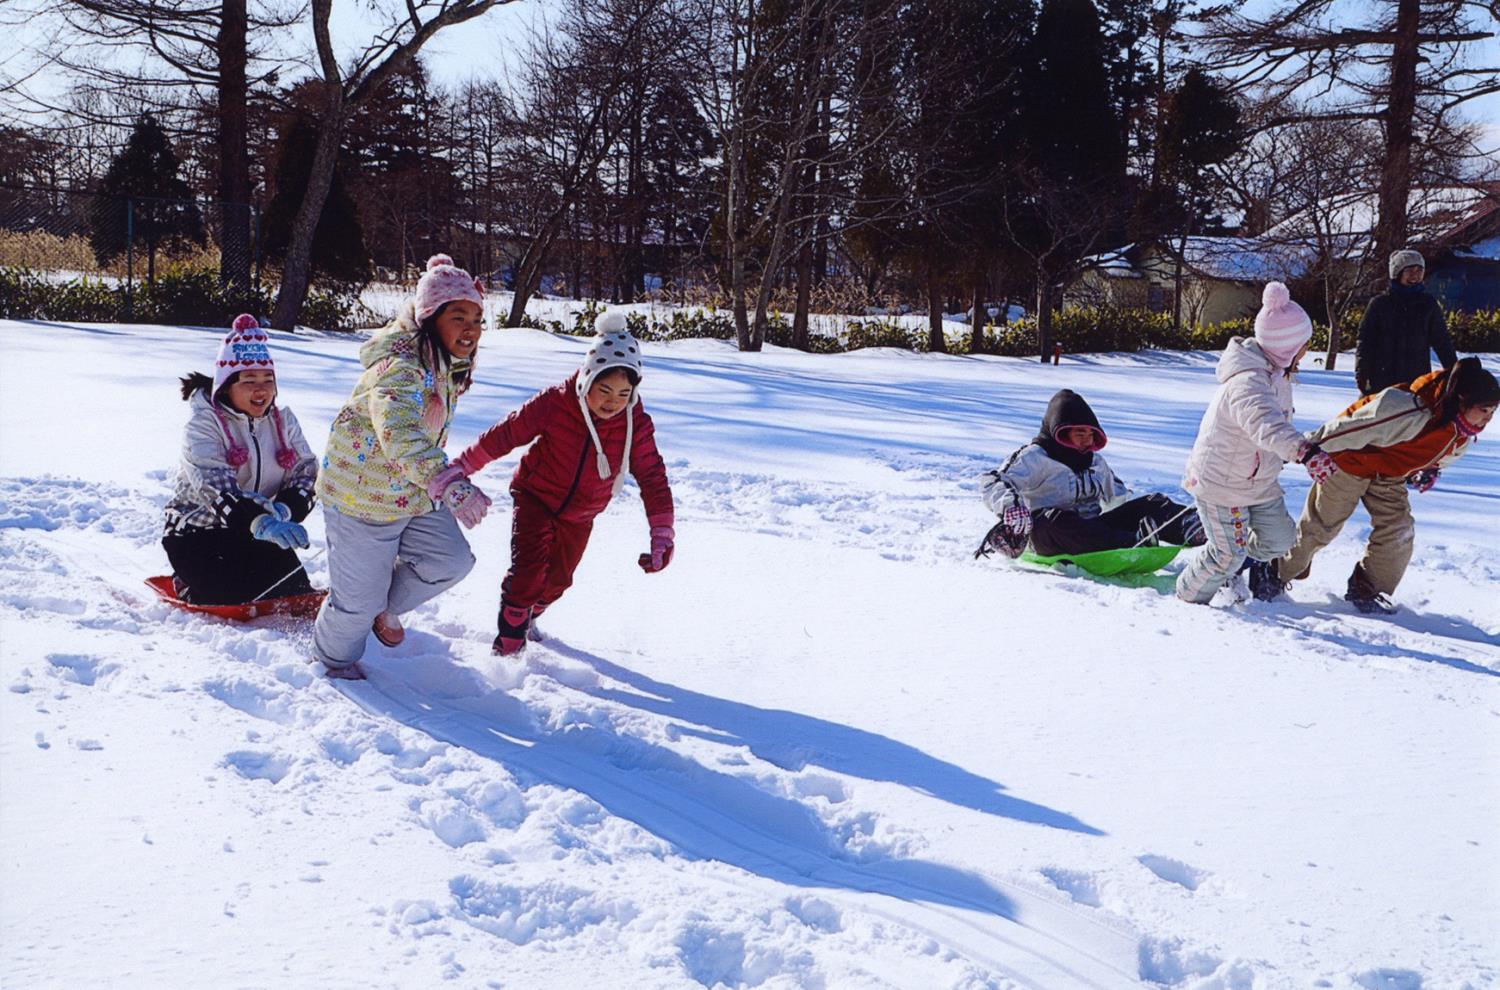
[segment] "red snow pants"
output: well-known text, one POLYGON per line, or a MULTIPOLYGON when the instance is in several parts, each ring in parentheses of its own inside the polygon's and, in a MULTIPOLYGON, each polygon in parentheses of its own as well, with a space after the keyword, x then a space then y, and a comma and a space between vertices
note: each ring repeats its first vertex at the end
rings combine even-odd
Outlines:
POLYGON ((522 490, 511 489, 513 499, 511 565, 502 583, 502 604, 528 609, 537 605, 545 607, 556 601, 571 585, 574 572, 586 548, 592 529, 592 521, 570 522, 558 520, 538 498, 522 490))

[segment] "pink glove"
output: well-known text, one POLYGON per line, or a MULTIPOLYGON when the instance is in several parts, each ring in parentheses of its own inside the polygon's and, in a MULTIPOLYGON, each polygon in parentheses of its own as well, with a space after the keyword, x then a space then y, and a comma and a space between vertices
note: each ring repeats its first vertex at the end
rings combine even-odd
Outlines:
POLYGON ((1430 490, 1435 484, 1440 473, 1437 467, 1428 467, 1415 472, 1406 478, 1406 484, 1419 493, 1424 493, 1430 490))
POLYGON ((1314 484, 1319 484, 1339 473, 1340 469, 1331 456, 1315 444, 1305 442, 1298 456, 1299 462, 1303 464, 1314 484))
POLYGON ((482 521, 492 503, 490 498, 478 488, 467 481, 461 479, 449 485, 442 495, 442 500, 448 507, 456 519, 466 528, 471 529, 482 521))
POLYGON ((1018 503, 1005 508, 1002 514, 1002 520, 1007 531, 1019 538, 1024 544, 1024 539, 1029 535, 1032 529, 1032 514, 1026 506, 1018 503))
POLYGON ((428 483, 426 489, 429 496, 434 502, 441 501, 448 487, 454 482, 466 479, 467 473, 457 462, 453 462, 436 474, 428 483))
POLYGON ((650 552, 639 555, 638 564, 647 574, 661 571, 669 564, 673 556, 675 535, 673 527, 664 525, 657 525, 650 528, 650 552))

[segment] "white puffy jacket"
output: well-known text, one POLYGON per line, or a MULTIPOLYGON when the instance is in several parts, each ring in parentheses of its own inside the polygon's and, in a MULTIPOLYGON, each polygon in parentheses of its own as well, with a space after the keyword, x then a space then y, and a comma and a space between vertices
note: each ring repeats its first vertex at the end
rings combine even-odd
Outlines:
POLYGON ((287 504, 298 522, 313 508, 317 461, 292 412, 280 408, 255 420, 229 407, 218 406, 218 417, 205 389, 189 397, 190 418, 184 430, 181 457, 174 496, 166 508, 166 530, 233 526, 245 526, 265 509, 247 496, 251 493, 287 504), (243 446, 249 455, 245 463, 236 468, 227 461, 230 442, 243 446), (283 468, 276 459, 283 440, 296 459, 291 468, 283 468), (280 438, 274 416, 280 416, 280 438))
POLYGON ((1050 457, 1042 447, 1032 442, 1015 451, 998 470, 987 472, 982 478, 985 505, 1000 516, 1008 506, 1020 503, 1033 512, 1051 508, 1065 508, 1089 519, 1128 497, 1126 487, 1114 474, 1103 457, 1096 453, 1089 468, 1078 471, 1050 457))
POLYGON ((1284 495, 1277 479, 1285 462, 1295 460, 1305 438, 1290 422, 1293 411, 1291 373, 1273 364, 1253 338, 1231 338, 1216 368, 1216 379, 1221 383, 1204 416, 1186 467, 1183 486, 1196 498, 1213 505, 1245 506, 1268 502, 1284 495))

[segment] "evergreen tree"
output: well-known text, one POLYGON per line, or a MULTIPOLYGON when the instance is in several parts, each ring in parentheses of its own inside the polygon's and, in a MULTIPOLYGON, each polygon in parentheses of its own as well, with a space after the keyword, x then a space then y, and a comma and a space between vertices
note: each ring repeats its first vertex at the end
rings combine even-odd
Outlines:
POLYGON ((449 233, 456 207, 457 185, 453 163, 445 157, 449 119, 446 102, 433 92, 421 61, 415 61, 407 68, 390 76, 377 97, 350 118, 344 152, 345 184, 358 208, 372 254, 382 264, 399 269, 409 264, 420 267, 432 253, 458 251, 449 233))
MULTIPOLYGON (((311 119, 298 115, 289 124, 279 144, 274 174, 273 194, 264 215, 262 229, 262 250, 266 258, 279 262, 285 260, 292 225, 310 173, 317 142, 316 127, 311 119)), ((342 166, 335 169, 331 186, 314 235, 311 260, 314 273, 341 283, 363 283, 369 279, 371 260, 354 202, 344 183, 342 166)))
POLYGON ((161 126, 144 114, 138 118, 122 151, 113 159, 98 190, 100 194, 92 208, 90 242, 101 265, 125 252, 132 240, 146 248, 148 282, 154 281, 156 252, 204 242, 202 216, 186 182, 179 174, 181 163, 161 126))
POLYGON ((1024 166, 1016 173, 1023 205, 1011 215, 1012 242, 1031 260, 1036 276, 1039 344, 1043 361, 1050 357, 1052 313, 1059 283, 1074 271, 1082 258, 1120 241, 1125 215, 1125 143, 1110 91, 1107 52, 1098 14, 1092 0, 1043 0, 1024 75, 1023 110, 1026 145, 1024 166))

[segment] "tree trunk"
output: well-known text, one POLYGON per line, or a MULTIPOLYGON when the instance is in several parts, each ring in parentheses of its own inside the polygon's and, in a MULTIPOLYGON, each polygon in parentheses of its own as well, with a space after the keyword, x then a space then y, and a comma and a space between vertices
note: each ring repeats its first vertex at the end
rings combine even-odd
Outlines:
POLYGON ((545 260, 553 245, 561 228, 564 217, 562 210, 556 210, 547 218, 525 250, 515 269, 513 300, 505 325, 511 328, 520 326, 527 304, 539 287, 545 260))
POLYGON ((248 153, 247 0, 222 0, 219 32, 216 43, 219 72, 217 82, 217 115, 219 132, 220 280, 238 306, 249 296, 252 263, 250 238, 251 196, 248 153))
POLYGON ((806 237, 803 241, 798 257, 796 303, 792 326, 791 346, 804 351, 809 349, 810 298, 813 262, 813 246, 811 237, 806 237))
POLYGON ((342 86, 337 83, 322 83, 326 100, 318 132, 318 139, 305 190, 290 234, 280 287, 272 315, 272 326, 280 330, 291 330, 295 326, 311 280, 311 255, 314 236, 334 175, 344 119, 344 97, 342 86))
POLYGON ((1038 274, 1037 297, 1037 330, 1041 363, 1048 363, 1051 359, 1053 328, 1053 291, 1050 274, 1044 269, 1038 274))
POLYGON ((985 280, 982 276, 975 275, 972 289, 971 337, 970 346, 970 354, 981 354, 984 350, 984 336, 985 316, 983 301, 985 280))
POLYGON ((1173 307, 1173 326, 1174 332, 1180 334, 1182 329, 1181 306, 1181 300, 1183 289, 1183 253, 1185 249, 1185 241, 1179 245, 1174 262, 1174 271, 1173 286, 1174 290, 1173 307))
POLYGON ((1411 183, 1411 157, 1414 140, 1413 122, 1416 100, 1418 62, 1420 58, 1418 35, 1421 6, 1420 0, 1399 0, 1395 27, 1396 41, 1391 57, 1388 104, 1384 115, 1385 149, 1379 191, 1379 214, 1374 238, 1376 257, 1382 260, 1405 245, 1408 234, 1408 212, 1411 183))
POLYGON ((942 318, 943 314, 941 280, 936 266, 929 266, 927 274, 927 292, 929 332, 929 351, 936 353, 946 353, 946 346, 942 318))
POLYGON ((1340 341, 1339 317, 1334 304, 1334 298, 1331 287, 1325 283, 1325 309, 1329 324, 1328 346, 1325 357, 1325 370, 1335 370, 1340 341))

